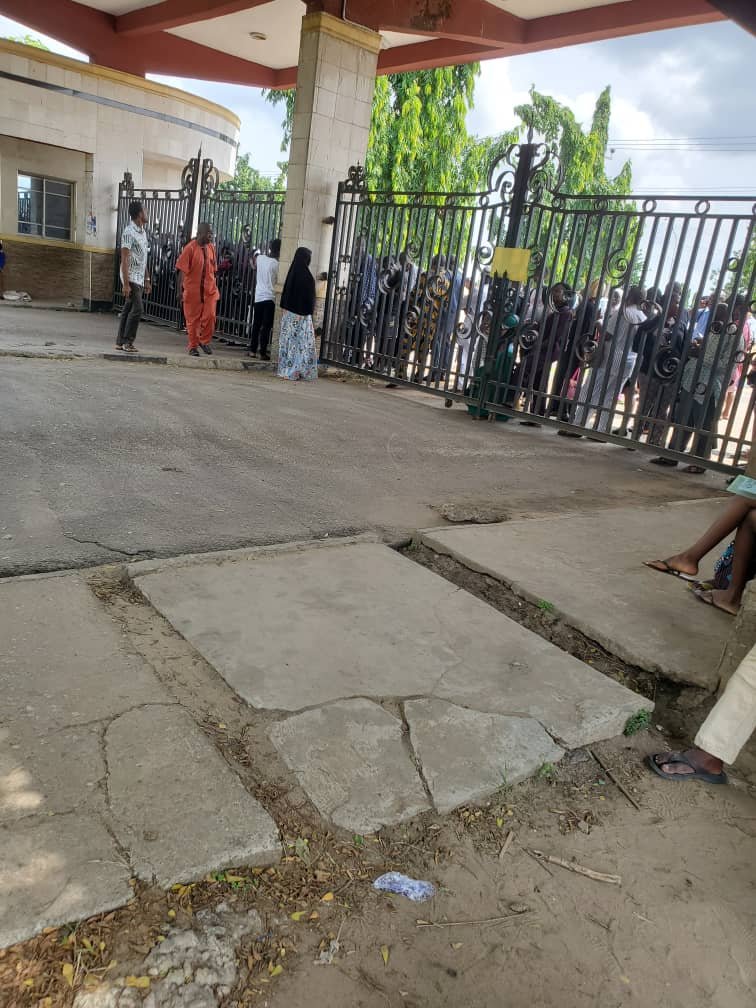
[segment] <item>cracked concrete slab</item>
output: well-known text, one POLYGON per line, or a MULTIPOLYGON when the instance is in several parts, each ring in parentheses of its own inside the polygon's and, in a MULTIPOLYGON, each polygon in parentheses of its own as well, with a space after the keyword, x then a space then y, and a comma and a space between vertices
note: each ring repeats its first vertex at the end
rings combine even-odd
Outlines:
POLYGON ((480 802, 503 786, 516 784, 532 776, 546 763, 557 763, 565 754, 536 720, 529 718, 513 718, 466 709, 437 699, 424 699, 405 702, 404 709, 414 752, 419 760, 435 806, 442 815, 463 804, 480 802))
POLYGON ((158 705, 139 708, 115 719, 106 730, 105 743, 109 773, 110 807, 114 829, 122 845, 129 850, 134 871, 143 879, 167 886, 178 882, 198 879, 214 869, 242 865, 269 865, 277 861, 281 853, 276 823, 246 789, 190 715, 180 707, 158 705))
POLYGON ((525 629, 490 606, 378 542, 334 543, 328 547, 299 548, 253 559, 242 552, 237 560, 167 568, 135 578, 138 588, 189 642, 211 663, 238 694, 255 708, 294 711, 356 696, 383 698, 433 696, 485 712, 533 717, 567 747, 577 747, 619 734, 630 715, 653 704, 525 629))
POLYGON ((44 929, 110 910, 125 903, 133 895, 129 883, 131 872, 102 822, 96 816, 73 814, 57 816, 0 827, 0 949, 25 939, 44 929))
MULTIPOLYGON (((642 565, 644 560, 667 557, 696 540, 726 504, 720 499, 705 501, 685 501, 658 506, 616 508, 515 521, 489 526, 427 530, 420 540, 433 551, 449 555, 471 569, 493 576, 530 601, 548 600, 565 621, 629 663, 676 681, 716 689, 720 656, 733 624, 729 616, 693 601, 685 583, 653 572, 642 565)), ((710 574, 716 556, 704 558, 700 566, 703 577, 710 574)))
POLYGON ((108 719, 140 703, 165 701, 168 697, 154 674, 138 656, 127 652, 117 625, 107 615, 79 575, 11 580, 0 583, 0 640, 4 641, 0 660, 0 725, 29 721, 41 732, 108 719))
POLYGON ((33 725, 25 721, 18 721, 12 725, 0 726, 0 824, 36 815, 53 815, 84 808, 101 813, 105 811, 101 783, 106 774, 101 749, 102 728, 95 725, 69 728, 40 735, 33 725))
POLYGON ((403 737, 404 726, 401 721, 370 700, 357 698, 330 704, 280 721, 270 729, 269 734, 280 754, 322 815, 338 826, 359 834, 374 833, 382 827, 403 822, 428 809, 430 804, 403 737))

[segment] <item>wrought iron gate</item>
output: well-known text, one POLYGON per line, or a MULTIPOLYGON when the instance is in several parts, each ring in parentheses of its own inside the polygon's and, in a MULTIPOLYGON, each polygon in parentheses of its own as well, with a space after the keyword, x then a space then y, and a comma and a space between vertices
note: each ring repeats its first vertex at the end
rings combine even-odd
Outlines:
POLYGON ((131 176, 126 174, 119 190, 114 303, 117 308, 124 306, 119 273, 119 252, 121 231, 128 221, 128 206, 132 199, 141 199, 147 212, 150 243, 148 267, 153 283, 152 293, 145 301, 145 318, 149 321, 163 323, 179 329, 183 326, 182 312, 176 296, 176 278, 175 263, 183 247, 194 233, 199 221, 208 221, 214 230, 220 295, 215 334, 227 344, 246 346, 254 296, 254 257, 258 251, 266 250, 271 240, 280 236, 285 194, 281 191, 249 191, 223 190, 218 187, 218 173, 210 159, 191 159, 183 171, 181 190, 135 190, 131 176))
POLYGON ((655 196, 577 195, 562 191, 559 165, 552 151, 542 145, 525 144, 514 147, 492 168, 486 193, 390 193, 369 191, 362 171, 357 167, 339 188, 321 357, 326 363, 383 377, 392 385, 411 385, 452 401, 464 400, 473 414, 554 425, 568 433, 628 444, 672 462, 683 460, 731 472, 742 464, 751 445, 756 395, 748 377, 756 354, 756 198, 655 196), (516 281, 494 271, 497 246, 530 250, 528 275, 516 281))

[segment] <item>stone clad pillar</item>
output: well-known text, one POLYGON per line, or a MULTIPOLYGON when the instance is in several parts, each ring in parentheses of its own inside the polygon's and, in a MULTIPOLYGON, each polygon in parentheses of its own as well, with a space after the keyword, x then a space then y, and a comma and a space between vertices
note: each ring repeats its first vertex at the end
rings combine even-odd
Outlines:
MULTIPOLYGON (((313 251, 312 270, 316 278, 328 270, 333 227, 322 221, 334 215, 338 183, 346 178, 350 165, 365 163, 381 35, 323 12, 303 17, 294 117, 282 235, 281 284, 297 247, 306 246, 313 251)), ((319 302, 325 294, 325 282, 318 281, 319 302)))

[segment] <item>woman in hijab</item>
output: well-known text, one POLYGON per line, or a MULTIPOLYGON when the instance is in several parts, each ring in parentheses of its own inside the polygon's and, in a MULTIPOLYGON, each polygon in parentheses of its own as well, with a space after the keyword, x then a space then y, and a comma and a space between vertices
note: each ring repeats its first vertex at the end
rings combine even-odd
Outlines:
POLYGON ((296 251, 285 282, 281 298, 281 307, 283 311, 280 334, 278 376, 289 381, 317 379, 317 363, 312 315, 315 307, 315 282, 309 267, 311 260, 311 250, 301 247, 296 251))

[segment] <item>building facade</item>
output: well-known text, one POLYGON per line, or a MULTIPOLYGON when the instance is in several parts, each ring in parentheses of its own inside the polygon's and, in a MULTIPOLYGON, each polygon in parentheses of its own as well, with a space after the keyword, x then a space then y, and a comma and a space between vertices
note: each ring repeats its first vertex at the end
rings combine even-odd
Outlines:
POLYGON ((224 179, 234 172, 240 122, 233 112, 191 94, 128 74, 0 39, 0 233, 6 253, 5 289, 27 291, 33 298, 66 301, 92 309, 109 307, 113 294, 115 233, 118 186, 126 171, 132 175, 136 189, 179 188, 182 168, 198 151, 212 159, 224 179))

